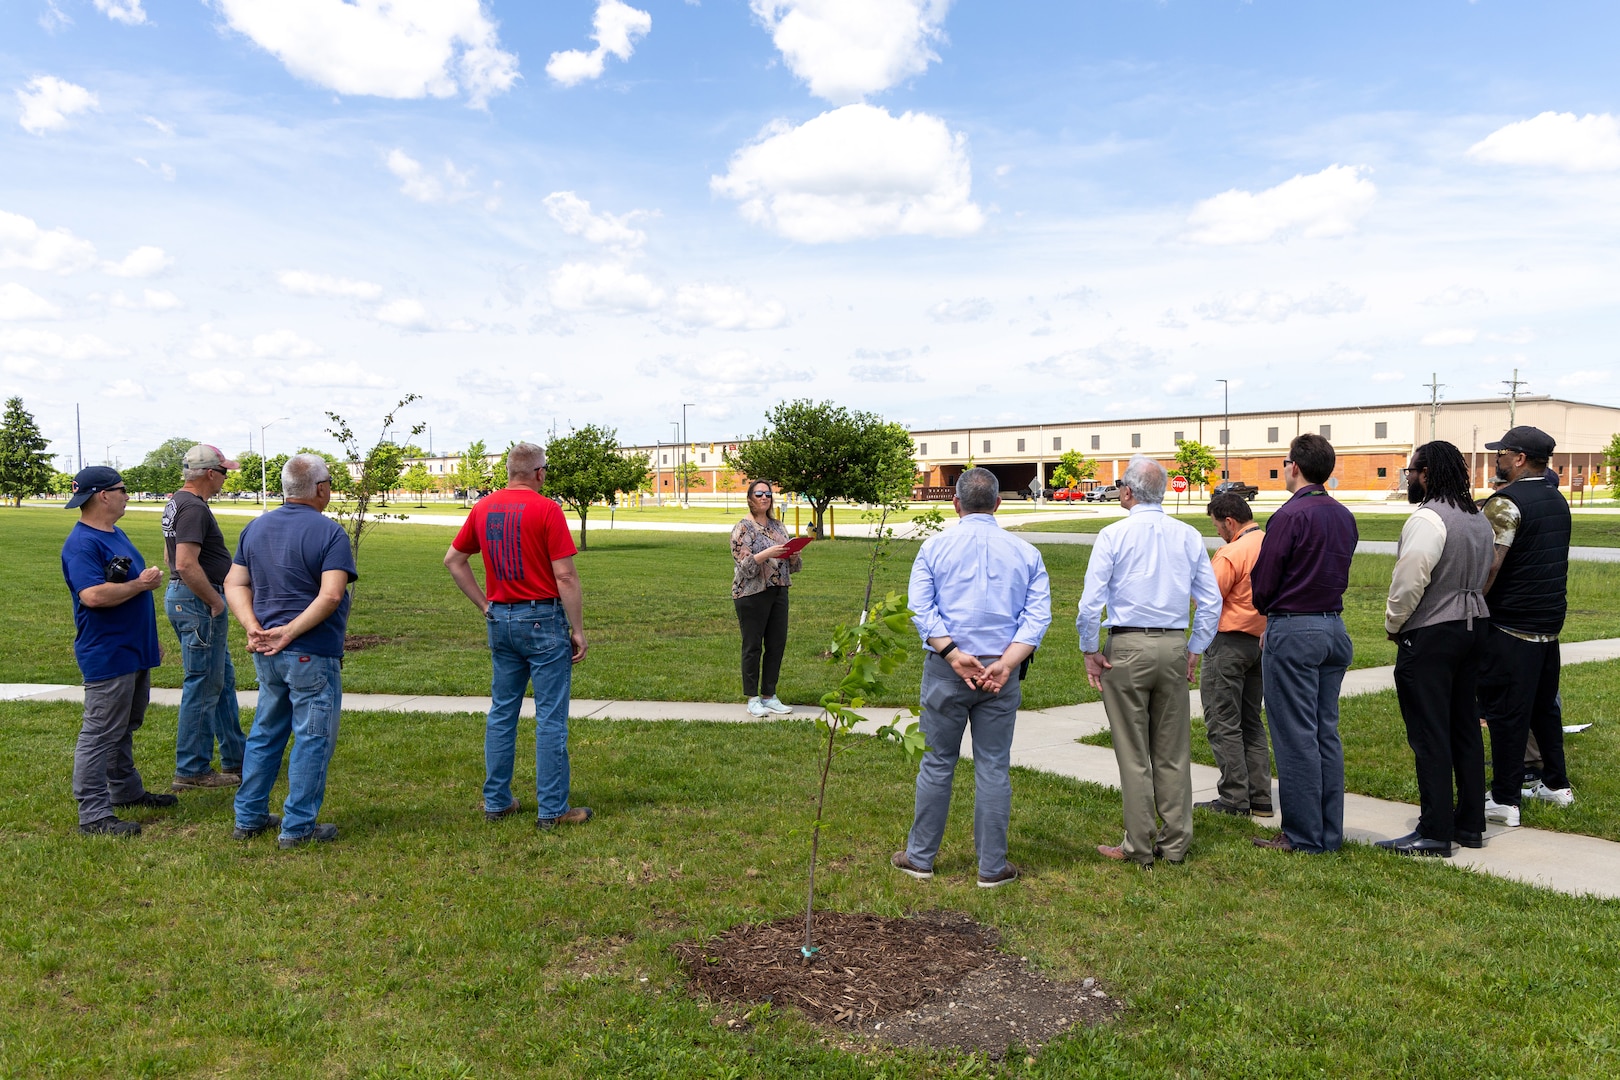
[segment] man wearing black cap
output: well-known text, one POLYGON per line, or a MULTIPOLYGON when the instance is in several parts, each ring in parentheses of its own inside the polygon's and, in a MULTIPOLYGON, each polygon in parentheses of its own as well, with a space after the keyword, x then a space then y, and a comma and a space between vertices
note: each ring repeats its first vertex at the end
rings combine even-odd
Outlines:
POLYGON ((139 551, 116 523, 125 513, 128 498, 121 475, 114 469, 96 466, 78 472, 67 507, 80 509, 81 518, 65 540, 61 555, 62 570, 72 598, 76 630, 75 656, 85 681, 83 723, 76 745, 72 785, 79 808, 79 826, 81 833, 123 836, 141 832, 139 822, 120 820, 113 811, 118 807, 171 807, 178 802, 173 795, 148 792, 134 763, 132 739, 143 721, 150 690, 149 670, 162 662, 151 593, 162 584, 161 568, 147 568, 139 551))
POLYGON ((1565 769, 1561 717, 1556 705, 1559 688, 1560 652, 1558 639, 1567 613, 1567 573, 1572 519, 1566 499, 1545 478, 1556 441, 1536 427, 1516 426, 1486 448, 1496 451, 1496 476, 1506 482, 1481 508, 1495 533, 1494 561, 1485 596, 1493 626, 1487 633, 1479 694, 1490 729, 1493 778, 1485 806, 1487 821, 1518 827, 1526 741, 1533 731, 1543 757, 1543 776, 1534 790, 1535 797, 1562 807, 1572 805, 1574 798, 1565 769))

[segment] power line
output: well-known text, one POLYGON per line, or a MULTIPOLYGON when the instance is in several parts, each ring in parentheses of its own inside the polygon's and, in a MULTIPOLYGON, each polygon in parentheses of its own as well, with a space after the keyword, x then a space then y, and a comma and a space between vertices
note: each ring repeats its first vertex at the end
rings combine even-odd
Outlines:
POLYGON ((1518 368, 1514 368, 1512 380, 1500 380, 1503 384, 1509 386, 1509 390, 1501 393, 1509 398, 1510 412, 1509 428, 1516 426, 1516 404, 1518 388, 1528 385, 1528 381, 1518 379, 1518 368))

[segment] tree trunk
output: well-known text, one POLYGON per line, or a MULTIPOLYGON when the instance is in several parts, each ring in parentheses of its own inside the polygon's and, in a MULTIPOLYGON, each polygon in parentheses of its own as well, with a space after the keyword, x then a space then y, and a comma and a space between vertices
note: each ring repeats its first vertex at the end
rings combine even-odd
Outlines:
POLYGON ((824 526, 826 511, 830 505, 831 499, 812 503, 813 517, 812 527, 817 540, 825 539, 825 530, 824 526))
POLYGON ((588 503, 576 506, 580 519, 580 539, 579 548, 582 552, 587 549, 587 537, 586 533, 588 510, 588 503))

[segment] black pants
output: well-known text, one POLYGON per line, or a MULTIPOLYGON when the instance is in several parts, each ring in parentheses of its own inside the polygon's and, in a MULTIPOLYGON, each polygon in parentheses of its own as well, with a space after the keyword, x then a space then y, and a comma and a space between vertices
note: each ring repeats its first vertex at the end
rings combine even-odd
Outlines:
POLYGON ((1558 705, 1560 666, 1559 642, 1529 642, 1493 627, 1487 631, 1479 693, 1491 735, 1492 778, 1491 797, 1500 805, 1520 804, 1527 736, 1533 731, 1543 758, 1542 781, 1551 789, 1570 787, 1565 765, 1561 711, 1558 705))
POLYGON ((734 599, 742 640, 742 677, 744 693, 751 698, 755 696, 772 697, 775 693, 787 637, 789 612, 788 586, 768 586, 760 593, 734 599))
POLYGON ((1439 841, 1454 841, 1456 828, 1480 834, 1484 831, 1484 755, 1476 699, 1476 684, 1483 656, 1485 635, 1492 632, 1485 620, 1476 620, 1471 628, 1466 620, 1433 624, 1399 634, 1394 679, 1400 706, 1415 760, 1420 799, 1419 833, 1426 838, 1439 841), (1453 776, 1456 798, 1453 804, 1453 776))

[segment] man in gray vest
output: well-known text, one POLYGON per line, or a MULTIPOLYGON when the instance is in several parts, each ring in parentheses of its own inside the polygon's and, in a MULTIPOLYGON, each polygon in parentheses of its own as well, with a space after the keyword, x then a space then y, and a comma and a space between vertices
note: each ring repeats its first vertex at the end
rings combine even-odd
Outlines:
POLYGON ((1402 528, 1386 609, 1386 631, 1397 644, 1395 683, 1408 738, 1414 753, 1420 798, 1420 814, 1416 830, 1397 839, 1378 841, 1378 846, 1402 855, 1451 857, 1453 841, 1473 849, 1483 846, 1485 786, 1482 744, 1475 697, 1487 617, 1483 590, 1493 562, 1493 531, 1472 498, 1470 470, 1461 452, 1450 442, 1436 441, 1415 448, 1407 469, 1408 501, 1419 505, 1402 528))
POLYGON ((1490 610, 1491 630, 1487 632, 1479 694, 1490 726, 1493 778, 1485 804, 1486 819, 1512 827, 1520 826, 1520 802, 1527 737, 1533 731, 1542 754, 1543 772, 1531 795, 1560 807, 1574 804, 1574 797, 1565 768, 1561 719, 1557 704, 1560 669, 1559 637, 1566 615, 1571 516, 1567 501, 1545 477, 1556 444, 1551 436, 1532 426, 1517 426, 1486 447, 1497 452, 1496 473, 1507 482, 1481 508, 1494 531, 1494 561, 1484 597, 1490 610))

